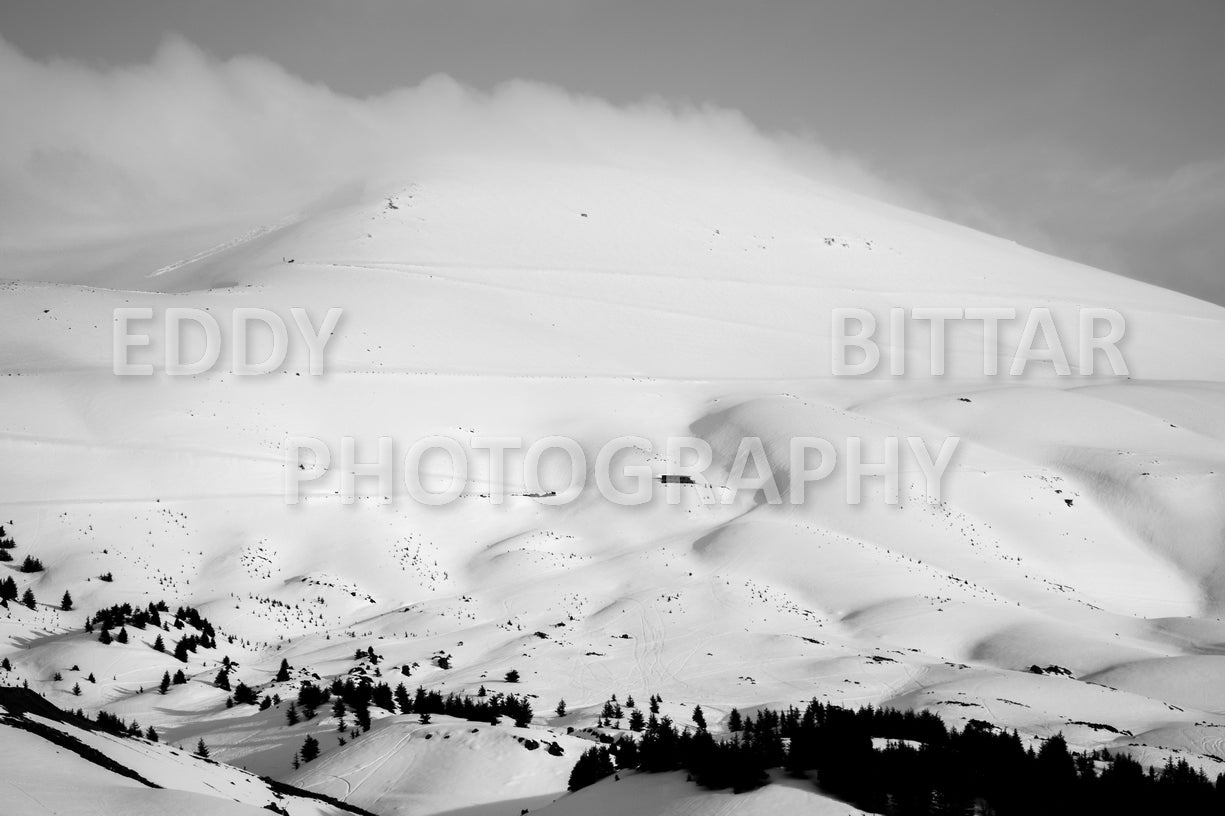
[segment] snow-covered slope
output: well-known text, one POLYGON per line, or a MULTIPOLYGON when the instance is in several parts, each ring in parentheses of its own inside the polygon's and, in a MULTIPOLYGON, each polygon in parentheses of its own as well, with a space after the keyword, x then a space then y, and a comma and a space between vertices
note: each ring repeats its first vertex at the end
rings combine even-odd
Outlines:
MULTIPOLYGON (((570 762, 510 745, 507 734, 450 725, 427 744, 412 723, 377 721, 371 733, 340 747, 323 719, 288 727, 283 709, 224 708, 226 693, 210 685, 225 654, 244 683, 287 696, 301 676, 348 673, 357 648, 375 647, 386 668, 417 664, 405 682, 470 693, 480 687, 536 695, 536 730, 591 726, 609 694, 660 695, 678 723, 700 702, 716 731, 727 711, 818 699, 931 707, 956 724, 974 717, 1157 759, 1177 749, 1218 772, 1225 718, 1225 568, 1225 310, 789 176, 699 174, 618 167, 457 157, 421 163, 408 178, 258 229, 173 237, 178 256, 91 266, 93 286, 24 282, 0 283, 0 452, 0 523, 47 571, 13 576, 40 600, 34 611, 13 603, 0 619, 9 686, 26 681, 61 706, 103 709, 153 725, 175 745, 206 739, 216 758, 385 812, 436 812, 512 799, 537 804, 562 794, 570 762), (963 438, 940 504, 923 502, 917 471, 904 473, 902 503, 888 506, 870 481, 863 505, 847 506, 841 479, 828 479, 803 506, 756 503, 613 506, 590 491, 564 508, 513 495, 495 507, 483 458, 472 459, 465 496, 445 508, 378 502, 373 481, 358 481, 367 497, 343 506, 335 476, 312 482, 303 504, 285 505, 283 449, 289 436, 356 437, 360 459, 372 459, 379 435, 397 439, 397 456, 427 435, 575 437, 590 454, 625 433, 652 439, 656 453, 629 455, 663 473, 665 437, 698 435, 715 449, 714 483, 726 475, 741 436, 760 436, 785 479, 785 441, 793 436, 963 438), (947 377, 927 377, 928 336, 913 326, 906 347, 908 376, 832 377, 829 361, 832 308, 1049 307, 1065 328, 1081 307, 1113 307, 1126 316, 1128 378, 1057 377, 1037 363, 1022 377, 983 377, 981 329, 959 326, 949 332, 947 377), (344 308, 322 377, 308 376, 305 349, 293 343, 284 368, 265 376, 117 377, 112 374, 111 311, 128 306, 206 308, 225 324, 238 306, 277 310, 344 308), (156 632, 132 630, 130 643, 104 645, 81 630, 85 615, 114 603, 198 606, 219 628, 220 649, 191 656, 188 683, 157 695, 158 680, 183 664, 149 647, 156 632), (294 774, 289 761, 307 732, 320 734, 324 757, 294 774), (302 673, 285 685, 271 682, 283 657, 302 673), (1072 676, 1030 673, 1032 665, 1065 667, 1072 676), (513 667, 523 675, 516 688, 500 680, 513 667), (467 799, 446 798, 463 777, 467 799), (76 609, 56 608, 68 589, 76 609)), ((1019 324, 1000 331, 1001 359, 1016 347, 1019 324)), ((512 495, 526 489, 513 470, 505 479, 512 495)))
POLYGON ((32 693, 6 689, 0 713, 0 757, 5 771, 0 777, 0 795, 5 803, 5 812, 27 816, 112 813, 159 815, 169 813, 206 816, 252 816, 272 810, 292 816, 344 816, 363 812, 294 792, 282 784, 278 789, 251 774, 163 745, 138 738, 123 738, 87 728, 42 701, 22 699, 32 693))

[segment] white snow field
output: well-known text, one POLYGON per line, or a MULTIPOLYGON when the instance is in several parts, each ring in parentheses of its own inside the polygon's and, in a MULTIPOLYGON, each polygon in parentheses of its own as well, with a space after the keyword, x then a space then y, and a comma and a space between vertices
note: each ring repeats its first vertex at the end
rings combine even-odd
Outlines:
MULTIPOLYGON (((585 745, 606 698, 658 694, 678 724, 700 703, 716 733, 729 713, 822 700, 933 709, 954 726, 982 718, 1036 738, 1062 732, 1075 747, 1107 746, 1152 763, 1183 756, 1215 776, 1225 760, 1225 309, 781 173, 700 172, 459 155, 419 162, 402 180, 273 222, 115 241, 106 248, 68 247, 1 270, 0 323, 0 520, 17 543, 15 563, 0 566, 40 603, 0 610, 0 686, 26 684, 63 709, 104 710, 157 728, 168 748, 104 747, 119 761, 180 780, 162 792, 91 766, 22 732, 0 738, 3 798, 49 791, 21 813, 247 813, 267 803, 188 755, 202 737, 217 760, 387 815, 462 813, 855 813, 794 782, 739 796, 703 791, 676 776, 630 774, 566 796, 567 775, 585 745), (962 439, 937 504, 925 502, 919 470, 904 454, 901 502, 885 504, 882 479, 867 479, 863 503, 847 505, 843 464, 799 505, 772 505, 747 492, 729 504, 704 505, 686 488, 681 505, 614 506, 591 488, 564 507, 538 503, 514 466, 502 480, 511 496, 496 506, 484 457, 471 459, 465 494, 445 508, 416 504, 402 489, 386 504, 374 479, 358 479, 359 501, 343 505, 337 473, 306 483, 307 499, 286 505, 284 450, 290 437, 356 438, 359 460, 374 459, 378 436, 394 437, 398 463, 413 441, 436 433, 457 438, 573 436, 589 455, 618 435, 646 436, 655 448, 624 456, 666 474, 665 438, 692 434, 713 445, 712 484, 722 484, 742 436, 760 436, 782 483, 792 436, 863 437, 873 459, 885 435, 962 439), (1116 308, 1127 320, 1124 375, 1062 377, 1040 361, 1018 376, 984 376, 982 323, 949 326, 946 377, 928 376, 928 334, 920 322, 907 325, 906 376, 833 377, 829 357, 832 308, 1050 307, 1077 372, 1075 316, 1082 307, 1116 308), (342 747, 330 715, 289 727, 284 708, 227 707, 213 680, 223 655, 237 663, 234 679, 289 699, 303 678, 344 676, 368 646, 381 655, 384 680, 470 694, 479 688, 533 695, 531 728, 388 715, 342 747), (206 308, 226 327, 236 307, 274 309, 291 327, 287 362, 263 377, 229 373, 230 335, 217 369, 190 377, 163 375, 161 318, 168 307, 206 308), (130 643, 104 645, 82 629, 85 616, 115 603, 160 601, 197 607, 218 627, 218 648, 192 654, 187 665, 149 647, 157 630, 130 630, 130 643), (152 307, 151 348, 132 347, 132 362, 156 362, 154 377, 112 374, 112 312, 118 307, 152 307), (344 309, 320 376, 311 376, 290 308, 344 309), (308 732, 319 737, 323 755, 295 771, 290 762, 308 732), (190 681, 157 694, 162 673, 183 667, 190 681), (563 757, 524 747, 527 737, 563 747, 563 757), (47 570, 25 575, 13 566, 29 553, 47 570), (283 658, 295 668, 289 683, 272 680, 283 658), (58 610, 67 589, 76 608, 58 610)), ((998 358, 1007 373, 1022 321, 1001 326, 998 358)), ((451 477, 435 467, 433 490, 451 477)))

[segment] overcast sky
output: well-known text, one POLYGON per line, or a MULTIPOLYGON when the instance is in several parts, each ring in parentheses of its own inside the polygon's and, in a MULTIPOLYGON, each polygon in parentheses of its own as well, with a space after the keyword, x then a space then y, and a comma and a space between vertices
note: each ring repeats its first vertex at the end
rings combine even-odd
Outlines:
POLYGON ((40 110, 30 106, 19 120, 9 98, 36 82, 51 96, 63 81, 88 89, 89 73, 114 79, 118 68, 137 65, 174 81, 182 61, 166 55, 167 38, 176 34, 217 61, 191 70, 216 72, 235 56, 258 56, 315 85, 333 104, 389 94, 441 73, 483 92, 511 79, 526 79, 623 105, 650 98, 739 110, 760 130, 801 134, 899 189, 919 191, 935 213, 1056 253, 1225 304, 1225 3, 1220 0, 1111 0, 768 2, 589 0, 394 2, 390 0, 116 0, 8 0, 0 6, 0 33, 10 80, 0 121, 6 141, 40 110), (66 69, 55 60, 79 62, 84 69, 66 69))

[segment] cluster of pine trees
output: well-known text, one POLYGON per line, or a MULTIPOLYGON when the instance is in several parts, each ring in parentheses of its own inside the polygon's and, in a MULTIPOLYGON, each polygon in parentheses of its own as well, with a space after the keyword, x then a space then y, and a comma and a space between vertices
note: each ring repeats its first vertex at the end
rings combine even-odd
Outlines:
POLYGON ((128 603, 119 604, 98 611, 92 616, 86 618, 86 632, 92 632, 94 628, 107 629, 114 629, 126 626, 142 629, 149 625, 162 627, 161 613, 168 612, 168 607, 164 600, 156 603, 151 603, 145 608, 134 608, 128 603))
MULTIPOLYGON (((9 601, 17 601, 20 597, 20 603, 30 609, 34 609, 36 605, 36 600, 32 590, 28 588, 22 594, 12 576, 7 576, 0 584, 0 606, 7 607, 9 601)), ((0 562, 10 562, 14 560, 11 551, 16 547, 16 543, 12 538, 7 536, 4 526, 0 525, 0 562)), ((44 567, 38 559, 27 556, 20 567, 20 572, 27 573, 41 571, 44 567)))
POLYGON ((409 707, 401 713, 440 714, 473 721, 495 723, 503 716, 513 721, 517 726, 526 727, 534 717, 532 707, 526 695, 519 696, 497 692, 489 693, 480 693, 476 696, 451 694, 445 696, 437 691, 428 691, 418 687, 409 707))
POLYGON ((142 737, 156 743, 160 738, 154 727, 150 726, 142 731, 141 726, 134 718, 130 723, 126 723, 121 718, 104 710, 100 710, 96 718, 92 720, 83 710, 79 709, 73 713, 78 717, 93 724, 98 730, 117 736, 142 737))
POLYGON ((372 706, 392 713, 428 715, 441 714, 479 722, 495 722, 504 715, 522 727, 531 722, 533 715, 531 704, 526 696, 485 692, 474 696, 451 693, 446 695, 419 687, 411 695, 402 682, 393 689, 386 683, 354 682, 353 678, 337 679, 326 689, 307 682, 300 687, 294 714, 300 706, 302 719, 312 719, 320 708, 332 701, 334 715, 339 719, 351 711, 358 727, 365 732, 370 726, 370 710, 372 706))
MULTIPOLYGON (((0 581, 0 604, 6 605, 10 601, 16 601, 21 595, 18 587, 12 576, 8 576, 0 581)), ((32 601, 33 598, 33 592, 27 588, 26 592, 32 601)))
MULTIPOLYGON (((85 620, 84 628, 87 633, 92 633, 95 628, 100 628, 99 641, 105 644, 113 642, 128 643, 127 625, 141 630, 150 625, 168 630, 170 626, 163 621, 162 614, 170 611, 165 601, 159 601, 142 608, 125 603, 100 610, 85 620), (118 627, 119 631, 117 635, 111 635, 111 630, 118 627)), ((171 622, 174 628, 183 630, 187 625, 199 630, 199 634, 187 634, 178 640, 173 651, 174 656, 182 662, 187 662, 189 653, 194 653, 200 648, 213 649, 217 646, 214 626, 193 607, 179 607, 175 612, 171 622)), ((165 651, 165 643, 160 633, 152 646, 158 651, 165 651)), ((70 604, 71 600, 66 593, 64 603, 70 604)))
POLYGON ((1018 735, 975 719, 963 730, 949 729, 936 715, 881 708, 849 709, 813 701, 804 710, 760 711, 756 717, 731 716, 728 725, 739 725, 729 739, 717 740, 700 723, 696 729, 678 729, 668 717, 650 717, 639 741, 626 736, 586 751, 571 776, 571 790, 593 783, 622 767, 653 772, 685 770, 696 783, 714 789, 749 790, 767 782, 767 769, 784 768, 796 777, 812 776, 823 791, 868 811, 905 816, 912 814, 1075 814, 1091 812, 1225 812, 1225 774, 1212 781, 1184 760, 1148 770, 1128 757, 1101 751, 1085 754, 1070 751, 1061 735, 1047 739, 1039 749, 1026 748, 1018 735), (887 742, 875 748, 873 738, 887 742))

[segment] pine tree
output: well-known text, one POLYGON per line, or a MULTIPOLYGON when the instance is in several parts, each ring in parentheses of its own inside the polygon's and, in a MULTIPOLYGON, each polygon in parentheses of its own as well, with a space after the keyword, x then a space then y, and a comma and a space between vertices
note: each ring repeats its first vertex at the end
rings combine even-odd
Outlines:
POLYGON ((505 682, 510 683, 518 683, 520 678, 519 672, 514 669, 508 671, 505 675, 505 682))
POLYGON ((0 669, 3 669, 5 671, 11 671, 12 667, 11 663, 8 657, 4 657, 3 659, 0 659, 0 669))
POLYGON ((43 571, 45 569, 43 563, 39 560, 27 554, 21 565, 20 570, 23 573, 31 573, 43 571))
POLYGON ((73 686, 72 692, 74 696, 80 696, 82 692, 78 682, 73 686))
POLYGON ((652 714, 658 715, 660 711, 660 701, 658 697, 651 694, 649 708, 649 712, 652 714))
POLYGON ((153 649, 160 652, 165 652, 165 646, 163 638, 160 633, 156 638, 153 644, 153 649))
POLYGON ((110 633, 109 629, 104 628, 100 634, 99 641, 105 645, 108 645, 113 642, 113 638, 110 633))
POLYGON ((35 597, 31 589, 27 588, 22 597, 22 602, 28 609, 34 609, 36 604, 35 597))
POLYGON ((742 727, 742 719, 738 709, 733 708, 729 714, 728 723, 728 730, 733 733, 741 731, 742 727))
POLYGON ((426 725, 430 724, 431 719, 431 715, 427 712, 422 712, 419 716, 419 723, 422 725, 426 725))
POLYGON ((223 666, 219 671, 215 678, 214 683, 215 687, 228 691, 231 689, 227 671, 223 666))
POLYGON ((564 699, 561 699, 558 703, 555 710, 557 717, 564 717, 567 711, 566 706, 564 699))
POLYGON ((610 753, 606 747, 600 746, 588 749, 580 756, 573 769, 569 778, 568 788, 571 792, 579 790, 613 774, 615 770, 610 753))
POLYGON ((412 703, 408 693, 403 683, 397 685, 395 692, 395 698, 398 710, 402 714, 410 713, 412 707, 412 703))
POLYGON ((70 593, 66 590, 61 600, 60 609, 63 611, 71 611, 73 607, 73 602, 70 593))
POLYGON ((293 726, 297 724, 300 720, 295 704, 291 701, 286 713, 287 721, 288 725, 293 726))
POLYGON ((121 627, 120 631, 116 637, 116 641, 121 644, 127 644, 129 641, 129 637, 126 631, 126 628, 121 627))
POLYGON ((636 705, 632 694, 628 696, 625 703, 626 707, 631 709, 636 708, 636 705))
POLYGON ((159 693, 163 695, 167 693, 171 684, 171 678, 168 671, 164 673, 164 674, 159 686, 159 693))
POLYGON ((175 657, 182 662, 186 663, 188 659, 188 655, 189 645, 188 640, 185 636, 177 642, 175 647, 174 654, 175 657))
POLYGON ((283 659, 279 669, 275 677, 275 681, 280 682, 287 682, 290 678, 290 667, 286 659, 283 659))
POLYGON ((177 685, 184 684, 187 682, 184 672, 181 669, 176 671, 172 682, 177 685))
POLYGON ((235 703, 246 705, 254 705, 259 701, 256 692, 240 680, 234 690, 234 699, 235 703))
POLYGON ((635 709, 631 711, 629 719, 629 727, 631 731, 637 732, 641 732, 645 726, 645 720, 641 710, 635 709))
POLYGON ((94 675, 92 672, 87 676, 86 680, 92 684, 96 684, 96 680, 94 675))
POLYGON ((202 758, 208 758, 210 754, 209 750, 202 737, 200 738, 195 751, 195 755, 202 758))
POLYGON ((2 581, 0 581, 0 601, 16 601, 19 596, 19 592, 16 583, 12 577, 8 576, 2 581))
POLYGON ((301 760, 304 762, 309 762, 318 757, 320 752, 319 743, 315 737, 308 735, 304 741, 300 753, 301 760))
POLYGON ((146 739, 152 742, 159 742, 159 737, 158 733, 152 725, 147 730, 145 734, 146 739))
POLYGON ((692 717, 693 721, 697 726, 699 730, 705 731, 707 727, 707 724, 703 713, 701 709, 700 705, 695 705, 692 717))

